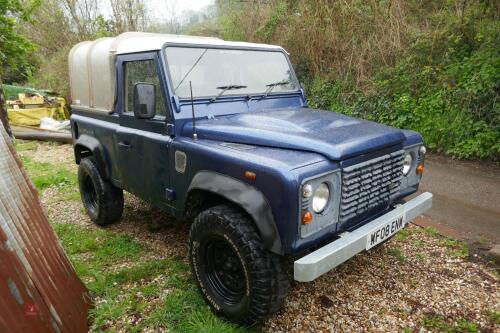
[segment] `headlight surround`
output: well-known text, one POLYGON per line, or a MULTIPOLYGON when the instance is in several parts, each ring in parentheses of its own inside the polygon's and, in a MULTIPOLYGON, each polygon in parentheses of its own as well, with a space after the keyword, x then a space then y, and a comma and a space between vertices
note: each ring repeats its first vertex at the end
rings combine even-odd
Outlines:
POLYGON ((298 226, 301 239, 306 238, 324 229, 329 227, 334 229, 336 223, 338 223, 339 215, 339 208, 341 195, 340 191, 341 187, 341 171, 339 167, 333 170, 323 173, 318 173, 302 180, 299 194, 298 219, 298 226), (304 197, 304 187, 311 186, 312 193, 310 197, 304 197), (313 218, 311 222, 307 223, 307 218, 304 224, 304 216, 309 211, 313 218))
POLYGON ((406 176, 408 174, 412 167, 413 162, 413 158, 411 153, 406 153, 405 158, 404 156, 403 171, 403 175, 405 175, 406 176))
POLYGON ((319 214, 323 212, 327 206, 330 198, 330 190, 329 186, 325 183, 321 183, 316 189, 313 196, 312 203, 312 207, 314 212, 319 214))

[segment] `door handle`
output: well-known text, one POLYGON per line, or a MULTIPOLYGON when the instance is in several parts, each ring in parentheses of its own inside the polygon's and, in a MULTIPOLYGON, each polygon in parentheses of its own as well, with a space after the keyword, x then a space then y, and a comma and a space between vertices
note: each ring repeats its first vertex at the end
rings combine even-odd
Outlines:
POLYGON ((118 145, 122 148, 128 149, 132 148, 132 145, 126 142, 120 141, 122 142, 118 142, 118 145))

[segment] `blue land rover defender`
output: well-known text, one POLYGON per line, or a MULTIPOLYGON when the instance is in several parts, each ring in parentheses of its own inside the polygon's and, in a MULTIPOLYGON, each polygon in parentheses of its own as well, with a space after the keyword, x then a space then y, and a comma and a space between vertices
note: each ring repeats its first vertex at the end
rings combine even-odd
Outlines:
POLYGON ((126 33, 114 38, 104 38, 76 45, 69 54, 72 107, 71 121, 80 192, 86 212, 96 224, 105 225, 119 220, 123 210, 123 189, 176 217, 190 222, 189 258, 193 274, 205 299, 216 313, 244 324, 256 323, 280 309, 288 290, 288 261, 293 260, 293 274, 295 281, 311 281, 362 251, 367 250, 388 239, 415 217, 431 207, 432 194, 423 193, 404 203, 403 198, 417 191, 423 170, 425 150, 421 135, 412 131, 398 129, 332 112, 310 109, 286 52, 279 46, 226 41, 214 38, 135 33, 126 33))

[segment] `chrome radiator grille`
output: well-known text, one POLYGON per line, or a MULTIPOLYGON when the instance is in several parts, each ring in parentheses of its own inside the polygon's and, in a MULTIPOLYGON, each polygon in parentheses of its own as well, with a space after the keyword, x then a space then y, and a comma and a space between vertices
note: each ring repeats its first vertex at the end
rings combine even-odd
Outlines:
POLYGON ((341 198, 339 222, 346 222, 355 217, 367 212, 376 207, 389 203, 399 190, 402 173, 404 150, 400 150, 356 165, 344 168, 342 175, 342 193, 341 198))

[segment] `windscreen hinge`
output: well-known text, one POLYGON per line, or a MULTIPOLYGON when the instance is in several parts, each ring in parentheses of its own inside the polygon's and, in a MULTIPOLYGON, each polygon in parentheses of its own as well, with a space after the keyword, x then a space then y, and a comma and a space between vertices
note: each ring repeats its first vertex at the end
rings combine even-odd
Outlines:
POLYGON ((170 136, 171 137, 175 136, 175 125, 170 123, 167 123, 166 126, 166 135, 170 136))

